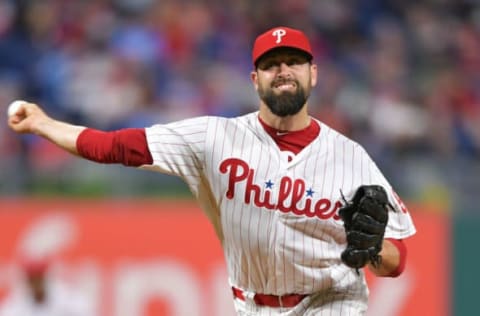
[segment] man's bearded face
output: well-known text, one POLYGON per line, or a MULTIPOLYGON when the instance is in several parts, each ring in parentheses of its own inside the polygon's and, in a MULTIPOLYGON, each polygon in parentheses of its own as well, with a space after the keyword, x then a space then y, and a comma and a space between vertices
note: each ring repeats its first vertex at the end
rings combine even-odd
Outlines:
POLYGON ((310 91, 305 91, 311 89, 303 88, 297 80, 293 79, 278 78, 271 83, 269 87, 264 87, 263 85, 259 84, 258 90, 259 96, 264 103, 268 106, 272 113, 278 116, 283 117, 296 114, 302 109, 306 102, 310 91))

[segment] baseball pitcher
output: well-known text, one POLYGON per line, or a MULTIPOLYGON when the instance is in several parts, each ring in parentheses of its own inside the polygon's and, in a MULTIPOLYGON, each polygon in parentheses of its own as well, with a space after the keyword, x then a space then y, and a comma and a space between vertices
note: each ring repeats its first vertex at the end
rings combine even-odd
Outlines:
POLYGON ((58 121, 48 116, 36 104, 24 102, 9 119, 9 125, 16 132, 38 134, 74 154, 99 163, 116 163, 178 176, 186 182, 212 224, 223 247, 235 309, 239 315, 365 315, 367 308, 368 293, 363 270, 365 266, 380 277, 395 277, 402 273, 406 259, 406 248, 402 240, 416 233, 407 209, 365 150, 358 144, 308 114, 308 101, 311 90, 316 86, 318 74, 309 40, 302 31, 286 27, 276 27, 258 36, 253 44, 251 81, 260 98, 259 111, 235 118, 205 116, 139 129, 128 129, 106 132, 58 121))

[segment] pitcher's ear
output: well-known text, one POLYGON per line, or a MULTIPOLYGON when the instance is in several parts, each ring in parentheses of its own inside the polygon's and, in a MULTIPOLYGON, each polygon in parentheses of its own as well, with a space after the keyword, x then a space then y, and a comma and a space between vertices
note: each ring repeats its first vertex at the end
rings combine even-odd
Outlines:
POLYGON ((316 86, 318 79, 318 68, 316 64, 312 64, 310 65, 311 79, 311 83, 312 87, 316 86))
POLYGON ((258 75, 257 71, 253 71, 250 73, 250 77, 253 84, 256 90, 257 90, 258 86, 258 75))

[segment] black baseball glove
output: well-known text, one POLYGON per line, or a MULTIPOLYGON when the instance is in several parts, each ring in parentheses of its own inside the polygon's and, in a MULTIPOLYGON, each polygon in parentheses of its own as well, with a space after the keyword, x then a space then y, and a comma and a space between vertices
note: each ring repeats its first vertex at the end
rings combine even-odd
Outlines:
POLYGON ((375 266, 379 265, 381 261, 381 257, 379 254, 382 248, 382 244, 385 230, 388 220, 388 209, 392 208, 388 201, 388 197, 384 188, 377 185, 365 185, 359 187, 351 201, 346 201, 344 197, 345 205, 339 209, 339 214, 343 221, 347 239, 347 248, 341 253, 341 260, 347 265, 352 268, 358 269, 363 267, 370 262, 375 266))

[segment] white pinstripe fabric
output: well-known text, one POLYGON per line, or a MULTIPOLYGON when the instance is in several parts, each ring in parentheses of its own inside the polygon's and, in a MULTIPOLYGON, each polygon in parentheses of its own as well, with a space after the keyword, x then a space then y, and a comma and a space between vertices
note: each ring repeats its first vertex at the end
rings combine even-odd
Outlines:
MULTIPOLYGON (((343 224, 334 213, 340 204, 342 191, 347 198, 352 196, 358 186, 364 184, 379 184, 387 189, 391 203, 397 208, 397 212, 391 212, 385 237, 405 238, 416 233, 409 213, 403 211, 390 185, 362 147, 320 122, 320 135, 289 162, 258 121, 258 111, 238 118, 201 117, 163 125, 156 125, 146 129, 147 139, 154 163, 143 168, 179 176, 184 179, 211 221, 222 243, 231 284, 239 288, 259 293, 280 295, 290 293, 315 293, 343 291, 345 297, 343 307, 353 306, 358 311, 366 306, 367 291, 363 278, 359 278, 353 270, 340 263, 340 255, 346 244, 343 224), (296 212, 289 211, 293 205, 296 212)), ((329 315, 336 315, 334 311, 340 308, 334 302, 343 300, 341 295, 335 295, 336 301, 323 304, 331 306, 329 315)), ((236 307, 245 305, 237 302, 236 307)), ((278 315, 296 315, 290 313, 278 315)))

